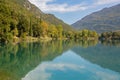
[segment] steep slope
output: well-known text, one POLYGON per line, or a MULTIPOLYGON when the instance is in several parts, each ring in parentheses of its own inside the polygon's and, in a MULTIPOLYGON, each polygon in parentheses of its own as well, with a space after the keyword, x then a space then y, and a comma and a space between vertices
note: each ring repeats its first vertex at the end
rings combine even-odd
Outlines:
POLYGON ((43 39, 43 38, 45 39, 58 38, 62 36, 62 32, 65 32, 73 30, 70 26, 57 18, 54 15, 50 14, 46 14, 44 13, 40 10, 34 5, 32 4, 27 0, 0 0, 0 42, 6 42, 4 43, 11 42, 17 42, 21 40, 22 39, 26 40, 31 39, 28 37, 33 37, 43 39))
POLYGON ((44 13, 38 8, 34 5, 29 2, 29 0, 13 0, 15 1, 19 4, 23 6, 35 16, 38 18, 40 18, 45 21, 51 24, 53 24, 57 26, 58 25, 62 25, 65 30, 67 29, 68 30, 72 30, 72 27, 69 25, 65 23, 61 20, 55 17, 54 15, 50 14, 46 14, 44 13))
POLYGON ((120 4, 114 6, 113 7, 107 8, 105 8, 97 12, 95 12, 85 17, 78 21, 71 25, 75 28, 78 29, 87 29, 94 30, 100 33, 102 32, 111 31, 120 30, 120 4))
MULTIPOLYGON (((1 4, 4 2, 6 8, 7 5, 7 8, 10 8, 9 13, 11 11, 21 14, 23 14, 29 17, 32 16, 36 18, 40 19, 47 22, 47 23, 55 25, 62 25, 63 27, 63 29, 72 30, 71 26, 65 23, 61 20, 55 17, 54 15, 50 14, 46 14, 44 13, 38 8, 34 5, 32 4, 27 0, 0 0, 1 4)), ((0 5, 0 8, 4 6, 0 5)), ((0 12, 3 13, 3 11, 0 12)))

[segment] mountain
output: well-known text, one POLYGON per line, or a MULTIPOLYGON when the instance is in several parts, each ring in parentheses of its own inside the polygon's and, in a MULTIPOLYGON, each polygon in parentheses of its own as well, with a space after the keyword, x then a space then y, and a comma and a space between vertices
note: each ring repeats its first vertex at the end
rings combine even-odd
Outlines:
POLYGON ((23 39, 25 40, 27 39, 31 39, 28 37, 32 37, 42 39, 60 38, 61 37, 62 39, 62 32, 72 31, 74 29, 71 26, 65 23, 61 20, 55 17, 54 15, 50 14, 43 13, 41 10, 34 5, 32 4, 27 0, 0 0, 0 42, 6 42, 4 43, 11 42, 15 42, 19 41, 23 39))
POLYGON ((65 23, 61 20, 56 17, 52 14, 47 14, 43 13, 40 9, 33 4, 28 1, 30 0, 12 0, 14 1, 20 5, 24 7, 29 11, 31 12, 29 13, 31 13, 38 18, 40 18, 45 21, 51 24, 53 24, 57 26, 58 25, 62 25, 65 30, 72 30, 72 27, 69 25, 65 23))
POLYGON ((120 4, 107 8, 105 8, 99 11, 98 11, 86 16, 80 20, 76 22, 73 24, 72 25, 74 28, 79 29, 87 29, 94 30, 100 33, 102 32, 111 31, 120 30, 120 4))
POLYGON ((90 47, 90 46, 86 48, 79 47, 75 47, 71 50, 73 51, 78 55, 85 59, 86 60, 87 60, 92 63, 95 64, 99 65, 101 67, 112 70, 118 72, 120 72, 120 67, 119 69, 120 65, 120 61, 119 60, 120 54, 118 54, 119 50, 119 47, 118 47, 120 44, 118 40, 118 42, 114 41, 116 42, 112 41, 114 42, 109 43, 111 42, 104 42, 101 44, 97 44, 96 46, 90 47))

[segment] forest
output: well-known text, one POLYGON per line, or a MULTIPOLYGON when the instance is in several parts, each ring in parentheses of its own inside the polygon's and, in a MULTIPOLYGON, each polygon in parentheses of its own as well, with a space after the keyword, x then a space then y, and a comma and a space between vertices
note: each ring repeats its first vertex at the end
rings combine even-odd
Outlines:
POLYGON ((103 40, 120 40, 120 31, 112 31, 114 32, 110 31, 112 32, 105 32, 101 33, 100 39, 103 40))
POLYGON ((4 43, 11 42, 15 42, 22 41, 28 39, 29 41, 28 37, 31 37, 37 39, 35 38, 40 39, 49 39, 53 40, 62 39, 87 39, 85 40, 92 38, 90 39, 94 39, 98 37, 98 35, 95 31, 85 30, 78 30, 80 31, 74 30, 65 30, 64 27, 66 27, 61 25, 61 24, 54 25, 56 24, 52 24, 46 21, 42 18, 41 17, 37 17, 25 8, 22 6, 14 3, 14 0, 13 2, 5 0, 1 0, 0 3, 0 42, 6 42, 4 43), (12 5, 14 6, 11 6, 12 5))

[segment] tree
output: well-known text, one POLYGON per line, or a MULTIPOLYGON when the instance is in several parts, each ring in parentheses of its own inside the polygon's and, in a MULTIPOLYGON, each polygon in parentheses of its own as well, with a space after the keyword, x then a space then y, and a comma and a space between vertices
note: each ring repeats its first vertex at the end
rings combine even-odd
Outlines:
POLYGON ((49 33, 48 33, 51 38, 58 38, 58 31, 55 25, 50 25, 49 28, 49 33))
POLYGON ((93 33, 93 37, 98 37, 98 35, 95 31, 91 32, 93 33))
POLYGON ((6 33, 5 36, 6 40, 5 38, 5 42, 12 42, 13 41, 13 37, 12 33, 8 32, 10 33, 6 33))
POLYGON ((43 37, 47 36, 48 26, 48 24, 44 21, 42 21, 41 25, 42 35, 43 37))
POLYGON ((70 39, 73 39, 74 37, 74 33, 72 31, 68 31, 67 34, 67 36, 66 37, 70 39))
POLYGON ((89 31, 85 29, 81 31, 83 32, 82 33, 83 37, 88 37, 88 33, 89 31))
POLYGON ((83 31, 82 29, 82 35, 83 39, 88 39, 88 30, 84 29, 83 31))
POLYGON ((57 29, 58 31, 58 37, 61 38, 62 38, 63 28, 61 25, 58 25, 57 29))
POLYGON ((19 21, 17 27, 19 32, 19 36, 23 35, 21 34, 25 32, 28 34, 29 30, 29 22, 26 17, 27 16, 21 15, 19 17, 19 21))
POLYGON ((18 36, 18 29, 16 27, 13 31, 12 29, 13 36, 18 36))

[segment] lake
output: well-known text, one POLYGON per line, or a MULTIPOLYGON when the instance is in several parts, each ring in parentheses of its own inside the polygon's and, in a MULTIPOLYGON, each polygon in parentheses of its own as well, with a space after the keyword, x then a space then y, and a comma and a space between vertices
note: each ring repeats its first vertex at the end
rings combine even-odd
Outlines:
POLYGON ((120 80, 120 41, 52 41, 48 42, 39 42, 27 43, 25 42, 17 44, 6 44, 8 45, 1 44, 0 47, 0 80, 120 80))

